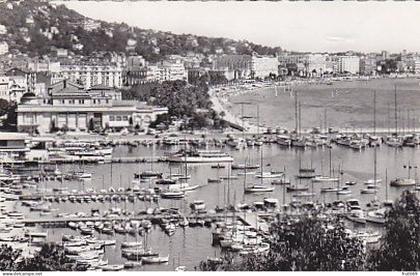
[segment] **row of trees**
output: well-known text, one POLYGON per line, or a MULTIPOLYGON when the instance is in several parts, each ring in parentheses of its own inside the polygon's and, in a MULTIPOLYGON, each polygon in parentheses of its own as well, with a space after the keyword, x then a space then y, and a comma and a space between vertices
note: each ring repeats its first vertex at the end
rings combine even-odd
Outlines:
POLYGON ((378 248, 366 248, 358 238, 350 237, 346 232, 342 222, 338 219, 332 222, 328 222, 316 216, 308 216, 296 221, 289 219, 281 220, 272 225, 270 232, 270 249, 267 255, 263 256, 252 255, 243 258, 227 253, 223 256, 221 264, 207 260, 200 263, 199 269, 205 271, 214 271, 218 270, 231 271, 351 271, 418 271, 420 267, 420 204, 415 194, 406 191, 387 214, 386 230, 378 248))
POLYGON ((87 270, 85 266, 78 265, 65 256, 64 249, 56 244, 49 243, 43 245, 40 251, 36 253, 32 258, 24 258, 22 255, 22 250, 16 250, 11 247, 4 244, 0 246, 0 271, 82 271, 87 270))
POLYGON ((225 123, 219 114, 212 110, 212 104, 210 100, 206 78, 203 78, 197 81, 195 85, 188 84, 187 82, 179 80, 173 81, 166 81, 162 83, 150 83, 133 87, 123 93, 124 99, 133 99, 147 102, 148 104, 168 107, 168 115, 159 116, 157 120, 152 126, 162 123, 169 125, 175 119, 182 119, 185 123, 183 128, 197 129, 207 127, 221 128, 225 127, 225 123))

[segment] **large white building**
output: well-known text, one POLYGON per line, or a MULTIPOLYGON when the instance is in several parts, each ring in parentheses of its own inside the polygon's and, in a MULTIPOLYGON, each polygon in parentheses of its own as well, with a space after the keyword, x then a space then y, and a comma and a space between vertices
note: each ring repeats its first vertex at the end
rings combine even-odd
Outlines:
POLYGON ((121 88, 122 86, 122 67, 118 64, 105 64, 83 63, 74 63, 70 64, 61 64, 60 68, 62 77, 68 79, 72 82, 79 83, 83 85, 83 87, 87 89, 93 86, 98 85, 102 85, 110 87, 121 88))
POLYGON ((0 55, 3 55, 8 53, 9 51, 9 47, 7 43, 8 42, 4 42, 0 41, 0 55))
POLYGON ((179 59, 175 59, 171 60, 166 60, 161 62, 156 65, 159 69, 159 81, 167 81, 182 80, 186 80, 187 78, 187 72, 184 66, 184 63, 179 59))
POLYGON ((0 76, 0 98, 5 100, 9 101, 9 78, 6 76, 0 76))
POLYGON ((259 78, 263 79, 271 74, 278 75, 279 61, 277 57, 263 56, 252 55, 250 65, 251 74, 252 78, 259 78))
POLYGON ((339 56, 338 59, 338 69, 340 73, 345 73, 347 72, 353 74, 358 74, 360 69, 360 58, 357 56, 339 56))
POLYGON ((17 108, 17 125, 19 131, 47 133, 57 129, 62 129, 86 131, 88 130, 109 128, 114 129, 119 129, 131 127, 147 128, 150 122, 155 120, 157 115, 167 113, 167 108, 163 107, 154 107, 135 101, 122 101, 120 93, 111 88, 99 86, 86 89, 78 85, 69 82, 65 80, 50 87, 48 96, 43 97, 32 94, 25 94, 17 108))

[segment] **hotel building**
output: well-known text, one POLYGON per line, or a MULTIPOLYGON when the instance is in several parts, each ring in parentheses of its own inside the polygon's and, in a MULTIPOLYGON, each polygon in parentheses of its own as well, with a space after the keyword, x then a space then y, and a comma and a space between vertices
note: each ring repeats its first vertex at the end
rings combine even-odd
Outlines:
POLYGON ((165 107, 155 107, 149 106, 142 102, 132 101, 122 101, 120 92, 108 87, 98 86, 86 89, 78 85, 65 80, 49 87, 48 95, 43 97, 30 93, 25 94, 22 98, 17 110, 17 123, 19 131, 46 133, 59 129, 76 130, 83 131, 108 128, 118 130, 123 128, 136 127, 143 129, 147 128, 150 122, 155 120, 157 115, 167 113, 168 109, 165 107))

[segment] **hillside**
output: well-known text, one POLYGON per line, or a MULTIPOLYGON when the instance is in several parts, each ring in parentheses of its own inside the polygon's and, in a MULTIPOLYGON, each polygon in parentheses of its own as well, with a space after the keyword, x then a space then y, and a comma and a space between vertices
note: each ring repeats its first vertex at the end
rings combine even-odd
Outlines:
POLYGON ((26 1, 7 1, 0 4, 0 24, 5 26, 7 32, 0 35, 0 40, 8 41, 10 50, 26 53, 30 56, 40 56, 50 53, 51 47, 64 48, 76 54, 89 55, 96 51, 133 52, 142 55, 149 61, 154 62, 160 60, 165 56, 173 54, 184 55, 190 52, 204 54, 224 53, 229 54, 249 54, 253 52, 264 55, 272 55, 281 50, 280 48, 271 48, 245 41, 239 41, 223 38, 213 38, 191 35, 177 35, 172 33, 141 29, 123 24, 109 23, 88 18, 62 5, 57 6, 44 1, 24 0, 26 1))

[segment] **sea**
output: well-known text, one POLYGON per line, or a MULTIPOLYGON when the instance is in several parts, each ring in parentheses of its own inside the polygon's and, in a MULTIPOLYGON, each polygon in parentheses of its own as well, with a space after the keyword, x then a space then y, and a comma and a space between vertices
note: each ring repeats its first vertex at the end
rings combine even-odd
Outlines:
MULTIPOLYGON (((364 180, 373 179, 374 169, 374 148, 355 150, 339 146, 303 150, 292 148, 284 148, 276 144, 266 144, 261 147, 250 147, 244 150, 235 150, 228 147, 220 149, 234 156, 235 163, 242 163, 246 161, 260 165, 261 150, 264 157, 262 162, 264 171, 284 171, 293 184, 306 185, 316 194, 311 198, 301 199, 316 202, 327 202, 357 198, 364 205, 376 198, 380 200, 396 200, 404 189, 386 186, 395 177, 417 177, 417 167, 420 163, 419 148, 393 148, 383 145, 377 149, 377 179, 383 179, 377 194, 361 194, 360 190, 365 188, 364 180), (338 185, 342 185, 347 181, 357 181, 356 185, 349 187, 353 194, 344 196, 333 193, 320 193, 321 187, 330 187, 330 183, 315 183, 295 177, 301 167, 314 168, 318 174, 339 176, 339 170, 343 171, 338 185), (407 166, 412 166, 411 170, 407 171, 407 166)), ((326 108, 328 126, 363 128, 371 126, 372 114, 372 91, 377 90, 377 105, 378 125, 386 129, 394 124, 388 120, 388 103, 392 108, 394 97, 394 84, 397 84, 398 107, 402 110, 410 110, 414 120, 420 98, 420 87, 417 79, 407 80, 385 80, 359 81, 333 83, 333 85, 311 85, 295 87, 302 104, 302 126, 308 128, 319 125, 326 108)), ((112 207, 118 207, 138 212, 150 207, 175 207, 186 213, 190 212, 189 204, 194 200, 204 200, 208 210, 229 203, 252 203, 268 197, 278 199, 280 204, 289 203, 292 199, 292 193, 286 193, 283 186, 275 186, 274 192, 267 194, 244 194, 244 186, 259 184, 261 180, 252 175, 240 176, 236 179, 219 183, 208 183, 208 179, 222 177, 228 174, 227 168, 214 170, 209 164, 187 166, 191 176, 190 185, 199 185, 198 189, 187 194, 186 198, 179 200, 160 199, 158 203, 138 201, 131 202, 52 203, 52 208, 60 209, 52 214, 83 212, 89 214, 92 209, 98 209, 102 212, 112 207)), ((145 265, 137 270, 172 270, 181 265, 190 270, 196 269, 200 262, 208 257, 220 256, 220 249, 211 245, 211 228, 178 228, 175 234, 169 238, 159 227, 155 226, 147 238, 148 245, 162 255, 169 255, 169 263, 162 265, 145 265)), ((82 169, 93 174, 92 180, 81 182, 76 181, 70 182, 48 181, 41 184, 45 188, 49 189, 62 185, 71 189, 83 190, 89 188, 100 189, 131 187, 135 173, 147 170, 160 171, 167 175, 184 171, 184 166, 164 163, 115 163, 113 164, 65 164, 58 167, 62 172, 82 169)), ((272 87, 229 97, 232 102, 245 100, 260 104, 261 121, 266 125, 274 127, 278 126, 294 128, 294 99, 286 92, 276 91, 272 87)), ((163 155, 167 152, 179 150, 181 146, 170 146, 157 145, 146 147, 141 145, 137 147, 119 146, 114 148, 114 157, 131 156, 146 157, 163 155)), ((110 236, 96 234, 100 239, 118 239, 117 247, 106 247, 105 258, 112 264, 121 264, 125 261, 121 256, 120 243, 127 240, 132 241, 141 240, 145 238, 117 234, 110 236)), ((49 240, 60 242, 63 234, 79 234, 68 228, 46 228, 49 240)), ((15 208, 24 212, 27 217, 40 217, 39 213, 33 213, 16 202, 15 208)), ((242 112, 233 103, 232 110, 238 114, 242 112)), ((264 179, 263 183, 271 186, 272 179, 264 179)), ((155 187, 150 183, 145 183, 145 187, 155 187)), ((239 172, 233 171, 233 176, 239 172)))

